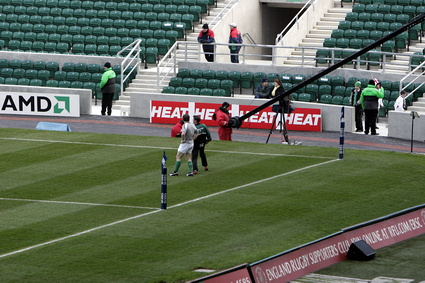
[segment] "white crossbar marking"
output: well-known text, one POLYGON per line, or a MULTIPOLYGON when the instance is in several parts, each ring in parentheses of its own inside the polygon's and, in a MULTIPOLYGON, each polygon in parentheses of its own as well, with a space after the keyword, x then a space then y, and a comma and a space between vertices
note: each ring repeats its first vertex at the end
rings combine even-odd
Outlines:
MULTIPOLYGON (((137 148, 158 149, 170 149, 175 150, 175 148, 160 147, 148 146, 128 145, 110 144, 89 143, 85 142, 75 142, 63 141, 45 140, 33 139, 11 138, 0 138, 1 139, 5 140, 28 141, 36 142, 59 143, 71 144, 90 145, 104 146, 119 147, 137 148)), ((310 158, 327 159, 331 159, 333 158, 327 157, 319 157, 299 155, 280 154, 268 153, 241 152, 235 151, 227 151, 211 150, 207 150, 210 152, 226 153, 243 154, 255 155, 278 156, 284 156, 301 157, 310 158)))
MULTIPOLYGON (((142 217, 162 211, 163 210, 157 210, 153 211, 128 218, 97 227, 81 232, 64 237, 60 238, 54 240, 39 244, 15 251, 1 255, 0 254, 0 258, 3 258, 12 255, 20 253, 40 247, 82 235, 98 230, 118 224, 142 217)), ((176 208, 187 204, 195 202, 215 196, 225 193, 233 191, 253 185, 268 181, 277 178, 285 176, 302 171, 323 165, 340 160, 341 159, 335 159, 328 161, 324 162, 298 169, 261 180, 250 183, 219 192, 202 197, 198 198, 175 205, 169 207, 168 209, 176 208)))
POLYGON ((148 209, 153 210, 157 210, 158 208, 147 207, 133 206, 120 205, 108 204, 91 203, 77 202, 60 201, 46 200, 38 200, 26 199, 6 198, 0 198, 0 200, 18 201, 29 202, 51 203, 64 204, 73 204, 80 205, 97 206, 116 207, 129 208, 148 209))

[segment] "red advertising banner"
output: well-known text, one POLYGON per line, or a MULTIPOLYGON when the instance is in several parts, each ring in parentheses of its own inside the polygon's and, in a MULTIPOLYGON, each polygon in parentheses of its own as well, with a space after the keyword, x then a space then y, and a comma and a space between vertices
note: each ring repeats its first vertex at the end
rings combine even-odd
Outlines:
MULTIPOLYGON (((150 122, 155 123, 176 124, 186 112, 189 116, 199 115, 203 123, 208 126, 217 126, 217 122, 212 119, 214 113, 222 104, 187 102, 160 101, 150 100, 150 122)), ((290 114, 285 114, 285 119, 288 130, 301 131, 322 131, 322 124, 321 109, 302 108, 298 108, 290 114)), ((279 113, 277 117, 275 112, 272 111, 272 106, 266 108, 245 120, 241 128, 270 129, 276 117, 276 128, 280 127, 279 123, 281 118, 279 113)), ((241 116, 257 108, 257 106, 232 104, 229 109, 231 116, 241 116)))

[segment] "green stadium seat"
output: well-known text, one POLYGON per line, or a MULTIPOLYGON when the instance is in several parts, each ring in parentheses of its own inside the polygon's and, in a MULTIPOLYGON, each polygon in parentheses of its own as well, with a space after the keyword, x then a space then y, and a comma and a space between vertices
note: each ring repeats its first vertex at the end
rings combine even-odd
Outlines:
POLYGON ((354 21, 352 22, 351 23, 351 27, 349 27, 353 30, 357 30, 356 31, 362 30, 364 26, 364 22, 360 21, 354 21))
POLYGON ((208 88, 204 88, 200 90, 200 95, 203 96, 212 96, 213 94, 213 90, 208 88))
POLYGON ((16 78, 19 79, 17 78, 21 78, 25 77, 25 73, 26 71, 24 69, 20 68, 19 69, 15 69, 14 68, 12 77, 16 78))
POLYGON ((351 23, 352 23, 351 21, 343 20, 344 21, 340 21, 338 25, 338 29, 346 30, 351 28, 351 23))
POLYGON ((95 46, 97 45, 93 45, 91 46, 86 46, 85 51, 83 51, 87 54, 97 54, 103 56, 108 56, 109 54, 109 45, 101 45, 95 46))
POLYGON ((233 92, 233 82, 231 80, 225 79, 220 81, 220 89, 223 89, 225 92, 225 96, 231 96, 233 92))
POLYGON ((403 9, 405 8, 401 5, 392 5, 391 7, 391 11, 389 11, 393 14, 394 14, 398 15, 403 14, 403 9))
POLYGON ((336 29, 332 30, 331 34, 331 38, 340 39, 338 38, 343 38, 344 34, 344 30, 340 29, 336 29))
POLYGON ((380 12, 374 12, 376 13, 372 13, 371 16, 370 20, 374 22, 378 22, 376 23, 382 22, 384 18, 384 14, 380 12))
POLYGON ((346 88, 345 86, 340 85, 333 87, 332 95, 335 96, 344 96, 344 95, 346 88))
POLYGON ((220 88, 220 85, 221 81, 216 79, 208 79, 208 82, 207 87, 211 89, 216 89, 220 88))
POLYGON ((171 4, 167 4, 166 6, 165 4, 165 8, 164 12, 165 12, 171 15, 172 14, 177 13, 177 5, 171 4))
MULTIPOLYGON (((332 103, 332 97, 333 99, 332 95, 326 94, 322 94, 319 98, 319 102, 321 103, 330 104, 332 103)), ((298 99, 300 99, 299 97, 298 99)))
POLYGON ((324 85, 319 85, 318 94, 319 98, 319 100, 321 96, 325 94, 328 95, 332 95, 332 89, 331 85, 326 84, 324 85))
POLYGON ((362 12, 364 13, 359 13, 358 18, 359 21, 366 22, 370 21, 371 15, 370 13, 362 12))
POLYGON ((241 72, 240 79, 240 86, 243 88, 251 88, 253 85, 253 80, 254 74, 251 72, 241 72))
POLYGON ((366 6, 365 4, 357 3, 353 5, 352 10, 352 11, 357 13, 361 13, 365 11, 365 6, 366 6))
POLYGON ((187 88, 185 87, 179 86, 181 87, 176 87, 175 89, 175 93, 178 94, 187 94, 187 88))
POLYGON ((195 87, 190 87, 192 88, 188 88, 187 93, 187 94, 192 95, 199 95, 200 93, 200 89, 195 87))
POLYGON ((30 84, 30 80, 26 78, 19 78, 17 81, 17 85, 28 85, 30 84))
POLYGON ((396 22, 397 18, 397 15, 395 14, 390 13, 386 13, 385 15, 384 13, 384 17, 383 21, 386 22, 391 23, 389 24, 396 22))
POLYGON ((293 82, 293 78, 292 74, 286 73, 280 75, 280 79, 282 83, 291 83, 293 82))
POLYGON ((7 77, 9 78, 5 78, 4 84, 9 85, 17 85, 18 83, 18 79, 16 78, 7 77))
POLYGON ((299 93, 298 97, 298 101, 309 102, 311 102, 311 95, 307 93, 299 93))
POLYGON ((241 73, 238 71, 229 71, 228 73, 228 77, 231 81, 232 79, 233 87, 239 87, 240 85, 241 77, 241 73))
POLYGON ((157 29, 159 30, 154 30, 153 37, 153 38, 158 39, 163 39, 165 38, 166 32, 165 30, 157 29))
POLYGON ((195 83, 195 79, 190 77, 187 77, 182 79, 181 86, 188 88, 194 87, 195 83))
POLYGON ((178 32, 174 30, 167 30, 165 35, 165 39, 169 39, 170 41, 170 46, 172 46, 177 40, 178 36, 178 32))
POLYGON ((69 81, 59 81, 58 86, 58 87, 63 88, 70 88, 71 86, 71 82, 69 81))
POLYGON ((195 82, 194 86, 197 88, 203 89, 201 88, 206 88, 208 84, 208 80, 204 78, 199 78, 195 80, 195 82))
POLYGON ((172 13, 171 15, 170 13, 169 21, 173 22, 174 23, 181 22, 182 16, 181 14, 177 13, 172 13))
POLYGON ((348 12, 345 17, 345 20, 353 22, 354 21, 358 21, 358 12, 348 12))
POLYGON ((177 87, 181 86, 182 82, 182 78, 180 77, 173 77, 170 79, 169 86, 176 87, 177 87))
POLYGON ((175 93, 175 88, 171 86, 165 86, 162 91, 162 93, 175 93))
POLYGON ((224 97, 227 96, 225 90, 221 89, 213 89, 213 91, 212 95, 215 96, 220 96, 224 97))
POLYGON ((43 86, 43 82, 39 79, 34 79, 30 80, 30 86, 43 86))
POLYGON ((343 101, 344 97, 342 96, 333 96, 332 99, 331 103, 337 105, 342 105, 343 103, 343 101))

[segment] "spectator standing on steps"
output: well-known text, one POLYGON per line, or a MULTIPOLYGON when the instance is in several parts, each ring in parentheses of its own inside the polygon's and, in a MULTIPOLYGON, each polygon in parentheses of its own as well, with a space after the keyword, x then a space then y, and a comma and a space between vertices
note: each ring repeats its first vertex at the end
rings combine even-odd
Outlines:
POLYGON ((110 62, 106 62, 104 66, 105 71, 102 75, 100 84, 100 88, 102 93, 102 103, 101 114, 104 115, 107 113, 110 116, 112 112, 112 104, 114 95, 116 91, 116 85, 115 87, 116 79, 116 73, 112 70, 110 62))
POLYGON ((198 36, 198 42, 202 44, 203 50, 205 54, 205 59, 209 62, 214 62, 214 45, 210 43, 215 43, 214 35, 214 31, 210 30, 208 24, 204 24, 198 36))
POLYGON ((380 135, 376 131, 376 124, 378 113, 379 105, 378 107, 379 99, 384 97, 384 88, 380 84, 378 80, 374 78, 370 80, 368 86, 362 90, 360 98, 361 103, 365 113, 365 134, 368 135, 370 130, 372 135, 380 135))
MULTIPOLYGON (((235 43, 238 44, 242 44, 243 42, 241 34, 237 28, 237 24, 236 23, 233 23, 229 24, 230 29, 229 44, 235 43)), ((241 48, 241 46, 229 45, 229 47, 231 55, 231 62, 234 63, 239 63, 239 55, 238 55, 241 48)))
POLYGON ((363 109, 360 100, 361 93, 362 91, 361 87, 361 83, 362 82, 358 81, 355 84, 355 86, 352 91, 350 97, 350 105, 354 107, 355 107, 355 118, 356 132, 363 132, 363 125, 362 121, 363 109))
POLYGON ((188 114, 184 114, 182 118, 184 122, 181 132, 181 142, 177 152, 175 166, 174 171, 169 176, 178 176, 178 172, 181 164, 181 160, 183 156, 184 156, 188 164, 189 172, 186 176, 193 176, 193 164, 191 158, 193 148, 194 144, 194 141, 198 136, 196 128, 194 125, 189 123, 190 117, 188 114))
POLYGON ((209 170, 208 169, 208 164, 206 155, 204 150, 205 150, 206 143, 207 145, 211 140, 211 136, 209 130, 206 125, 202 124, 200 116, 194 114, 193 119, 194 124, 197 129, 198 135, 194 142, 194 147, 192 153, 193 173, 197 175, 198 169, 197 160, 198 156, 198 152, 199 152, 200 158, 205 171, 209 170))

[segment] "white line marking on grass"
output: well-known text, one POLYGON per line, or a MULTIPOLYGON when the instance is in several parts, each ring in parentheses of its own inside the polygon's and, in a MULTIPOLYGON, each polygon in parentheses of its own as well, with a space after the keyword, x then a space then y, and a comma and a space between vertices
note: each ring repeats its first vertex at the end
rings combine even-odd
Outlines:
POLYGON ((271 180, 288 175, 299 172, 316 167, 330 163, 341 160, 339 159, 335 159, 321 163, 316 164, 298 169, 292 171, 277 175, 267 178, 236 187, 205 196, 195 199, 171 206, 168 208, 173 208, 177 207, 194 202, 205 199, 225 193, 233 191, 253 185, 257 184, 271 180))
POLYGON ((86 205, 89 206, 97 206, 114 207, 129 208, 146 209, 153 210, 157 210, 158 208, 147 207, 133 206, 122 205, 108 204, 91 203, 77 202, 62 201, 44 200, 23 199, 9 198, 0 198, 0 200, 16 201, 29 202, 51 203, 62 204, 86 205))
MULTIPOLYGON (((120 147, 136 148, 157 149, 165 149, 176 150, 176 148, 164 147, 147 146, 133 145, 108 144, 81 142, 59 141, 51 140, 29 139, 15 138, 0 138, 4 140, 27 141, 35 142, 58 143, 70 144, 89 145, 103 146, 120 147)), ((231 151, 209 150, 207 152, 227 153, 242 154, 254 155, 277 156, 301 157, 309 158, 328 159, 332 159, 334 158, 328 157, 315 156, 295 155, 286 154, 266 153, 245 152, 231 151)))
MULTIPOLYGON (((163 210, 158 209, 158 210, 153 211, 128 218, 97 227, 81 232, 60 238, 39 244, 15 251, 1 255, 0 254, 0 259, 8 256, 13 255, 27 251, 40 247, 62 241, 68 239, 86 234, 98 230, 135 219, 153 214, 163 210)), ((253 185, 257 184, 299 172, 313 168, 340 160, 341 159, 333 159, 325 162, 312 165, 281 174, 250 183, 219 192, 195 199, 178 204, 168 207, 168 209, 176 208, 181 206, 195 202, 213 197, 221 194, 233 191, 253 185)))

